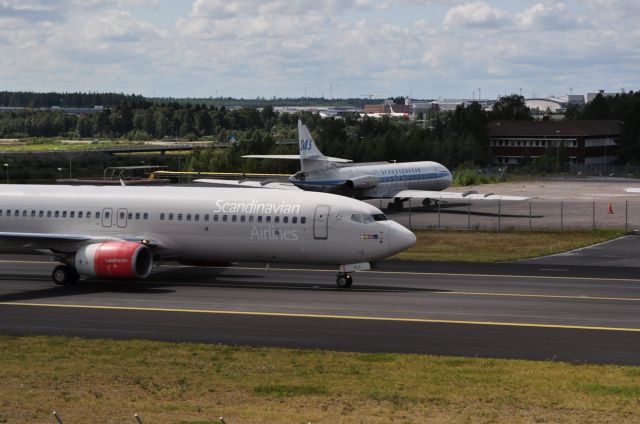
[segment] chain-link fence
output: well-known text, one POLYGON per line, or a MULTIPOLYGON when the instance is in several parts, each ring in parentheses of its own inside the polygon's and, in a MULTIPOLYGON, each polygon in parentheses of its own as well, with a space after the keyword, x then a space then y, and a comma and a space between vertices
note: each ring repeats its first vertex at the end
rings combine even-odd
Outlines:
MULTIPOLYGON (((627 180, 636 180, 640 178, 640 166, 634 165, 592 164, 564 164, 561 166, 549 166, 519 165, 515 166, 511 165, 485 167, 476 169, 478 174, 493 176, 507 177, 511 176, 537 178, 541 177, 564 178, 591 178, 596 177, 604 179, 613 178, 627 180)), ((457 171, 454 170, 454 177, 457 171)))
POLYGON ((538 231, 545 230, 566 230, 608 228, 630 231, 640 227, 640 201, 636 202, 625 200, 608 202, 598 201, 588 202, 572 201, 535 200, 515 202, 489 201, 466 203, 440 202, 428 207, 422 205, 421 199, 413 199, 406 202, 403 210, 385 210, 388 200, 378 200, 370 202, 382 209, 393 219, 410 229, 466 229, 500 231, 512 229, 538 231))

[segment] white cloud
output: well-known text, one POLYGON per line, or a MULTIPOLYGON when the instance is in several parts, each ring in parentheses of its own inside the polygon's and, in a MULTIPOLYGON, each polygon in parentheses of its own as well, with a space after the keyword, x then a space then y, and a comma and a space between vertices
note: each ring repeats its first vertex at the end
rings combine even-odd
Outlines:
POLYGON ((548 4, 538 3, 518 14, 515 19, 517 24, 523 28, 534 28, 550 30, 563 30, 570 25, 573 29, 584 24, 583 19, 579 16, 574 16, 565 3, 548 4))
POLYGON ((479 1, 474 3, 469 3, 451 8, 446 15, 443 21, 443 27, 453 29, 460 26, 467 27, 496 28, 504 25, 507 21, 508 17, 508 13, 498 8, 494 8, 484 1, 479 1))
POLYGON ((189 6, 165 0, 0 0, 0 55, 5 59, 0 74, 5 89, 58 90, 111 90, 175 96, 222 95, 243 96, 302 95, 306 86, 309 94, 328 94, 330 84, 335 95, 370 93, 383 96, 412 93, 419 97, 468 96, 480 86, 484 96, 518 90, 565 94, 570 85, 576 93, 580 88, 617 90, 607 84, 624 83, 627 89, 640 89, 640 31, 636 23, 640 17, 640 3, 636 0, 566 0, 560 1, 492 0, 466 2, 458 0, 402 0, 398 2, 364 0, 332 1, 302 0, 294 3, 284 0, 196 0, 189 6))

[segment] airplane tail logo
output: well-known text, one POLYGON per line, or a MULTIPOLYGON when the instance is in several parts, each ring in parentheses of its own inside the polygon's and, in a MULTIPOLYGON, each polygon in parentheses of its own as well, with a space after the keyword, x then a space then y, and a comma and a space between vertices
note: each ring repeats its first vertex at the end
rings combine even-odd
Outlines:
POLYGON ((344 163, 351 162, 351 160, 339 158, 329 157, 325 156, 318 148, 313 139, 307 127, 302 124, 301 120, 298 120, 298 135, 299 153, 302 173, 310 171, 328 168, 337 162, 344 163))
POLYGON ((307 127, 302 124, 301 120, 298 120, 298 135, 299 149, 301 160, 307 159, 320 160, 327 159, 317 147, 307 127))
POLYGON ((312 140, 300 140, 300 152, 311 150, 312 146, 312 140))

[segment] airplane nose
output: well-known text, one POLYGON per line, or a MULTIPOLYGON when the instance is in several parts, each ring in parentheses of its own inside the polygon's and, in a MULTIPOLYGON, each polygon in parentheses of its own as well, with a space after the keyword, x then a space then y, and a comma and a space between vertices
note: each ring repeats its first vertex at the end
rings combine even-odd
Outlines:
POLYGON ((398 253, 407 249, 412 246, 416 243, 416 235, 409 230, 398 223, 394 223, 394 227, 389 238, 389 247, 392 254, 398 253))

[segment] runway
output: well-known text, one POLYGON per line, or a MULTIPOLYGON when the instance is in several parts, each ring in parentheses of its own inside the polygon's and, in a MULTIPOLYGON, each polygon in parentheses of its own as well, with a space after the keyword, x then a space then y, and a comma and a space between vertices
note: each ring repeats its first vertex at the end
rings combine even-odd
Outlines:
POLYGON ((33 334, 207 342, 231 344, 376 352, 399 352, 640 365, 640 276, 637 268, 539 265, 531 264, 410 264, 398 262, 383 263, 377 270, 356 274, 352 290, 338 290, 334 284, 335 270, 328 268, 285 266, 269 268, 247 265, 229 268, 162 267, 147 280, 131 282, 82 281, 76 287, 55 287, 49 276, 54 264, 44 258, 0 255, 0 334, 20 335, 33 334))

